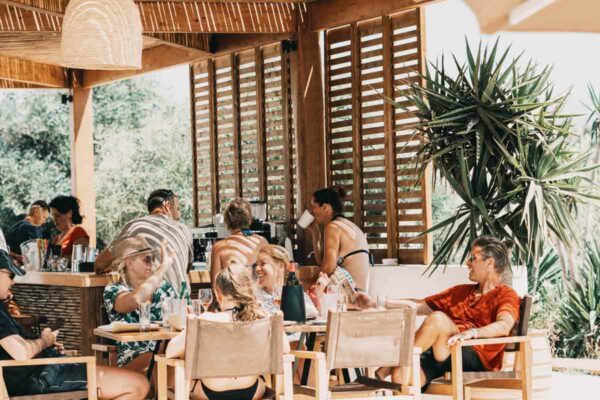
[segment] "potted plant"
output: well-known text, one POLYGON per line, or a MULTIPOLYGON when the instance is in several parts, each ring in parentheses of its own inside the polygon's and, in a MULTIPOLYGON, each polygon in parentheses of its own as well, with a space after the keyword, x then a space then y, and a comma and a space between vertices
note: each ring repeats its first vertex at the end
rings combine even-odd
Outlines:
MULTIPOLYGON (((462 65, 453 57, 456 73, 448 73, 443 60, 428 67, 421 84, 410 84, 407 96, 414 105, 413 111, 420 120, 416 133, 424 137, 424 144, 417 155, 422 175, 427 164, 432 163, 438 175, 444 178, 462 200, 454 214, 431 228, 426 233, 442 230, 443 240, 432 261, 430 270, 446 263, 457 253, 465 261, 471 241, 480 235, 490 235, 503 239, 512 249, 515 262, 524 266, 529 260, 536 267, 547 243, 573 252, 580 247, 574 216, 580 201, 600 200, 586 175, 598 166, 588 166, 589 153, 576 152, 570 141, 572 136, 570 116, 561 114, 566 96, 553 96, 549 67, 542 68, 530 62, 520 66, 521 55, 511 60, 509 48, 500 53, 497 41, 492 47, 479 45, 476 55, 466 44, 467 61, 462 65)), ((537 270, 532 274, 537 280, 537 270)))

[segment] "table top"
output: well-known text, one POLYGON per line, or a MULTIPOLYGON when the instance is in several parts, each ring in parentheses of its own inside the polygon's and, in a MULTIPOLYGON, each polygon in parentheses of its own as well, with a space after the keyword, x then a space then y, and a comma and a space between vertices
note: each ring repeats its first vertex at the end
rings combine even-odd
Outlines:
POLYGON ((131 332, 110 332, 96 327, 92 333, 97 336, 113 340, 120 343, 143 341, 153 341, 168 340, 172 339, 181 332, 174 330, 167 330, 163 328, 154 331, 142 332, 137 331, 131 332))
POLYGON ((317 325, 315 324, 306 323, 302 324, 301 322, 296 324, 284 326, 284 331, 287 333, 326 333, 326 325, 322 324, 317 325))

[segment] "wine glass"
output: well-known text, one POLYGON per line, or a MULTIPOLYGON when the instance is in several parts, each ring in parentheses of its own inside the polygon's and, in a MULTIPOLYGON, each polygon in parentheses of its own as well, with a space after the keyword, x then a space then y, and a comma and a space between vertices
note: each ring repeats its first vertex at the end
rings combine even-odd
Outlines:
POLYGON ((279 308, 281 307, 282 290, 282 286, 276 285, 273 289, 272 295, 273 299, 274 302, 278 309, 279 308))
POLYGON ((198 299, 203 306, 205 311, 208 311, 208 308, 211 304, 213 300, 212 289, 208 288, 209 289, 199 289, 198 295, 198 299))

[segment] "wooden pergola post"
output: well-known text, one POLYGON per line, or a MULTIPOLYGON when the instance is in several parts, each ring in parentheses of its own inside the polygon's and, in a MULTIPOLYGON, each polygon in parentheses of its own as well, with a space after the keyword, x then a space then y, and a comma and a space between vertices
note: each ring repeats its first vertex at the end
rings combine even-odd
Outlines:
POLYGON ((81 212, 84 217, 82 225, 90 236, 90 246, 96 246, 96 198, 94 184, 94 158, 93 135, 93 114, 92 95, 93 89, 74 87, 73 92, 73 98, 71 112, 70 146, 71 152, 71 172, 72 194, 80 200, 81 212))
MULTIPOLYGON (((297 50, 294 54, 292 62, 292 96, 295 101, 295 117, 297 137, 298 167, 299 184, 298 215, 310 204, 312 194, 315 190, 326 186, 325 142, 324 129, 324 114, 321 54, 319 39, 320 33, 309 30, 308 14, 296 17, 298 21, 297 42, 297 50)), ((298 234, 299 249, 304 250, 300 256, 301 261, 312 249, 312 240, 310 235, 305 235, 305 230, 299 229, 298 234)))

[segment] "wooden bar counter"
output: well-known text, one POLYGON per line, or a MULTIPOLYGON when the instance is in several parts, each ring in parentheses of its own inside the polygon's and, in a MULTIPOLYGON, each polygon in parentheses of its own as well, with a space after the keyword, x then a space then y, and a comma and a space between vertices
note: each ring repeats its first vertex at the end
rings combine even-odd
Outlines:
POLYGON ((95 342, 93 332, 94 328, 107 322, 103 320, 102 295, 105 286, 110 283, 110 277, 106 275, 98 275, 91 273, 47 272, 28 271, 25 276, 15 278, 16 283, 11 290, 23 313, 47 318, 48 322, 41 327, 52 325, 60 316, 66 321, 60 331, 59 340, 64 343, 66 349, 79 351, 84 355, 92 355, 91 345, 95 342))

